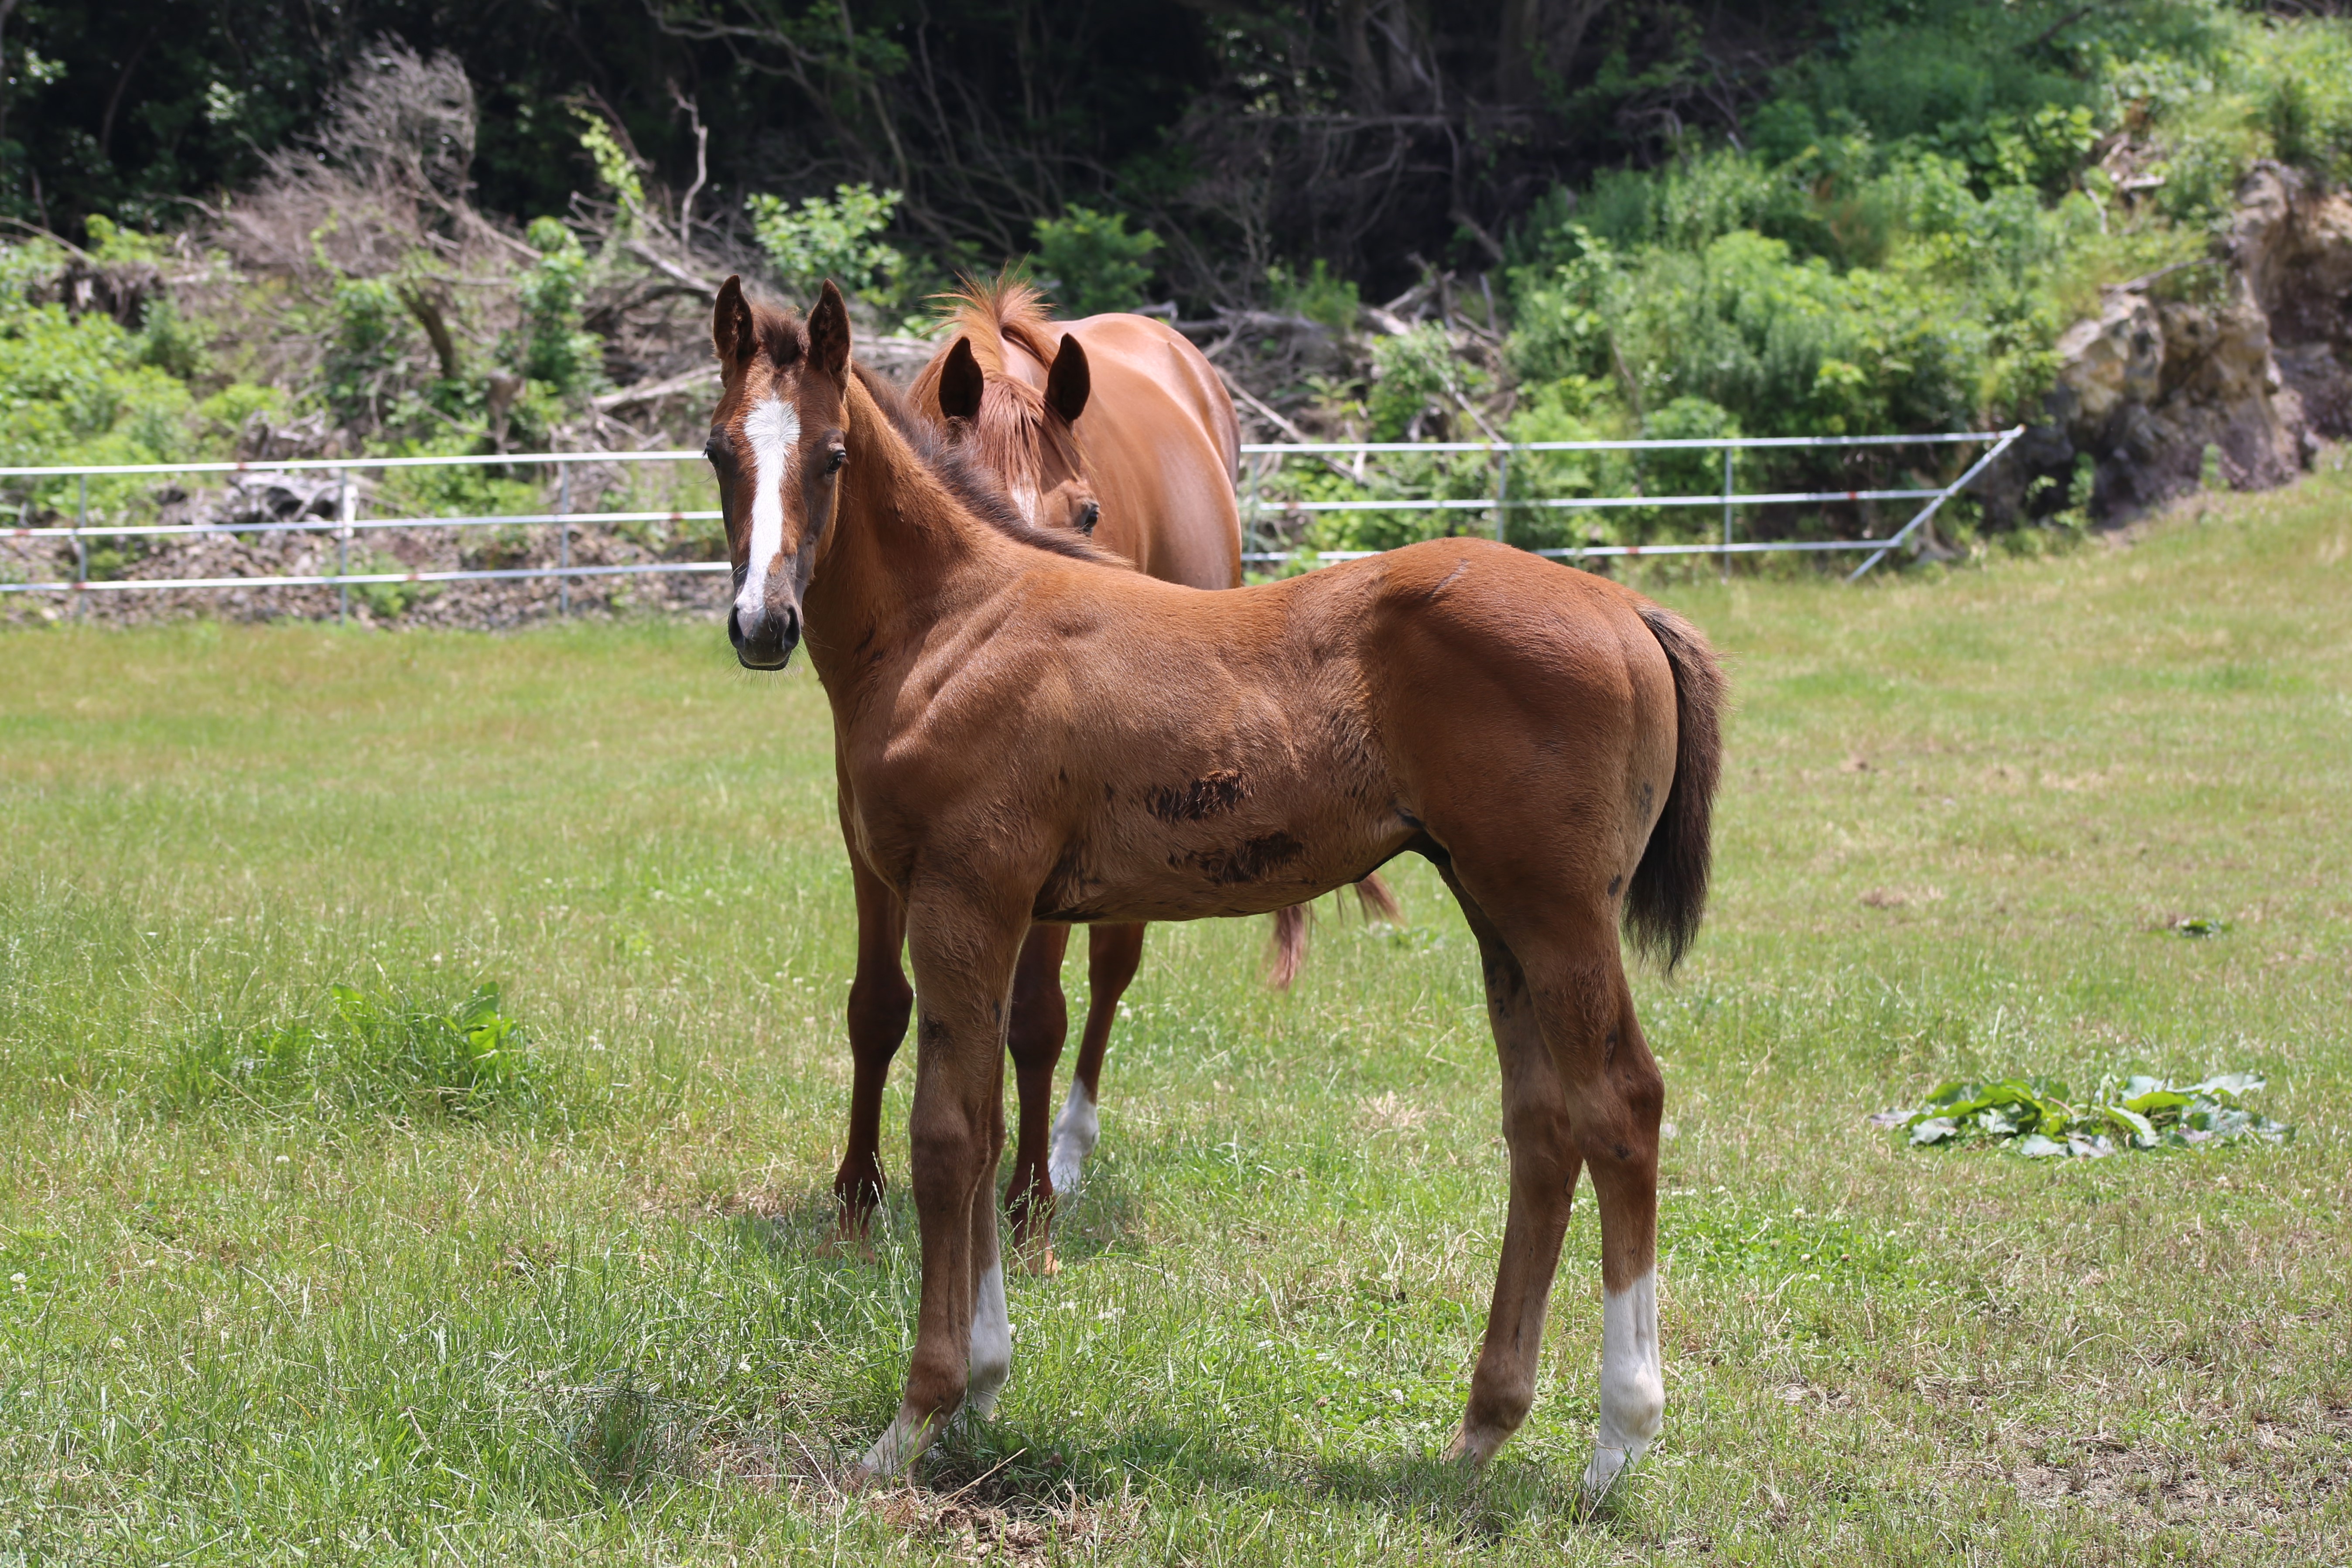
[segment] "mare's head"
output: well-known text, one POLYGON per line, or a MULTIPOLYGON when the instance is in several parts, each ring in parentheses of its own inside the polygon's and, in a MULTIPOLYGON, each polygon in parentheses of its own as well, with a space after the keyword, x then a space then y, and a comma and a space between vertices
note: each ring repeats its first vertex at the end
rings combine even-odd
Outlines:
POLYGON ((719 489, 736 591, 728 623, 730 640, 745 668, 773 670, 785 665, 801 638, 803 595, 833 521, 840 471, 847 462, 843 413, 849 374, 850 328, 842 297, 829 280, 804 322, 785 312, 755 305, 746 298, 738 278, 730 277, 716 297, 712 334, 724 384, 705 449, 719 489))
POLYGON ((1074 426, 1091 395, 1091 374, 1085 349, 1075 335, 1065 332, 1056 340, 1034 289, 1002 279, 994 285, 966 284, 953 319, 963 328, 949 349, 920 372, 908 394, 917 406, 941 417, 950 443, 994 477, 1015 509, 1032 526, 1092 534, 1101 510, 1074 426), (1045 368, 1045 387, 1034 385, 1034 368, 1013 368, 1016 359, 1045 368))

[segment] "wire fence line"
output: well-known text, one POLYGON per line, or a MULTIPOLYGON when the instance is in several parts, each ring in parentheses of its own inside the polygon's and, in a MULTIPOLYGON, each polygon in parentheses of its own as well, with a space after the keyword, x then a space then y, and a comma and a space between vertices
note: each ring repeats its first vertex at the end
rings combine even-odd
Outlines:
MULTIPOLYGON (((71 579, 0 583, 0 594, 65 594, 333 586, 340 589, 339 619, 347 615, 349 588, 355 585, 560 579, 567 615, 571 582, 612 577, 724 574, 728 561, 651 561, 610 564, 573 563, 570 551, 574 529, 597 524, 711 522, 723 516, 717 509, 571 510, 572 471, 575 466, 699 462, 698 449, 0 468, 0 479, 77 480, 75 521, 0 527, 0 540, 68 539, 75 544, 76 574, 71 579), (308 472, 333 476, 334 517, 173 523, 93 522, 88 515, 89 479, 211 475, 263 477, 308 472), (336 572, 167 578, 90 577, 88 542, 95 539, 213 537, 295 532, 330 535, 338 546, 336 572), (360 517, 358 474, 415 468, 554 466, 559 475, 559 504, 552 511, 360 517), (350 571, 348 544, 362 532, 516 526, 555 526, 561 558, 555 565, 445 570, 350 571)), ((1246 539, 1272 516, 1347 512, 1475 511, 1493 515, 1496 538, 1506 538, 1511 514, 1643 508, 1722 508, 1719 541, 1645 544, 1591 543, 1536 550, 1532 553, 1561 559, 1689 555, 1736 556, 1787 552, 1871 552, 1848 580, 1858 578, 1910 540, 1945 503, 1973 482, 2024 432, 2021 426, 2003 431, 1831 437, 1707 437, 1538 442, 1309 442, 1244 444, 1241 501, 1246 539), (1739 492, 1733 489, 1733 453, 1745 449, 1859 448, 1985 443, 1988 448, 1950 484, 1936 488, 1739 492), (1265 479, 1294 458, 1481 454, 1494 459, 1495 493, 1482 497, 1370 497, 1308 500, 1262 494, 1265 479), (1508 471, 1513 458, 1550 453, 1670 451, 1722 451, 1724 484, 1717 492, 1672 495, 1544 496, 1512 494, 1508 471), (1740 508, 1878 501, 1925 501, 1901 529, 1883 539, 1737 541, 1732 535, 1740 508)), ((1245 550, 1245 563, 1307 566, 1377 554, 1379 550, 1245 550)))

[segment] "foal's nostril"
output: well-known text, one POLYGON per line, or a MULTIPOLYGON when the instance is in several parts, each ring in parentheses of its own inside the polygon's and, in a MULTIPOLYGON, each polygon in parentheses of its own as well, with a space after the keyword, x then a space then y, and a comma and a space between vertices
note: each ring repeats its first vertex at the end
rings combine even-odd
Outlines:
POLYGON ((730 607, 727 620, 727 628, 731 646, 740 653, 744 644, 744 637, 738 607, 730 607))
POLYGON ((782 650, 788 654, 796 647, 800 637, 800 616, 796 608, 786 607, 778 618, 778 640, 782 650))
POLYGON ((1098 503, 1089 502, 1082 510, 1078 521, 1078 527, 1081 532, 1090 535, 1095 530, 1099 521, 1100 510, 1098 503))

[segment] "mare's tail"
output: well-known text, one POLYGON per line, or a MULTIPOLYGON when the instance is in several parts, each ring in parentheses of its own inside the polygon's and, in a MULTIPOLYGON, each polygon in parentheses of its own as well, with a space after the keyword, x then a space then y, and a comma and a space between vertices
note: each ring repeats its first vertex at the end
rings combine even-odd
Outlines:
MULTIPOLYGON (((1276 990, 1286 989, 1294 981, 1304 959, 1307 938, 1309 905, 1296 905, 1275 911, 1275 927, 1270 940, 1267 984, 1276 990)), ((1394 923, 1402 919, 1401 907, 1384 880, 1375 872, 1353 885, 1367 921, 1377 919, 1394 923)))
POLYGON ((1661 954, 1670 973, 1692 942, 1702 920, 1711 866, 1711 810, 1721 767, 1720 713, 1725 680, 1708 643, 1688 623, 1661 606, 1644 605, 1639 613, 1668 659, 1675 689, 1678 745, 1675 775, 1661 816, 1653 831, 1627 892, 1622 919, 1636 948, 1654 956, 1661 954))

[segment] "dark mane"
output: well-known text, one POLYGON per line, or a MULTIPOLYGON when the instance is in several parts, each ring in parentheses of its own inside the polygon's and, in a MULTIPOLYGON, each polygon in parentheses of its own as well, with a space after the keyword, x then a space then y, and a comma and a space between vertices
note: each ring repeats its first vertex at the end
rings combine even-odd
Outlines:
POLYGON ((852 360, 852 371, 863 387, 925 467, 973 516, 1016 542, 1073 559, 1130 569, 1132 564, 1079 535, 1034 526, 1015 510, 988 470, 947 439, 938 426, 911 408, 897 389, 866 365, 852 360))

